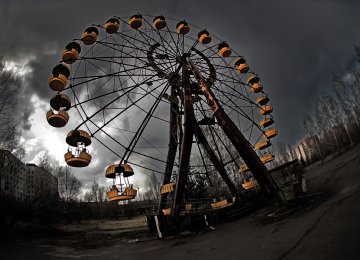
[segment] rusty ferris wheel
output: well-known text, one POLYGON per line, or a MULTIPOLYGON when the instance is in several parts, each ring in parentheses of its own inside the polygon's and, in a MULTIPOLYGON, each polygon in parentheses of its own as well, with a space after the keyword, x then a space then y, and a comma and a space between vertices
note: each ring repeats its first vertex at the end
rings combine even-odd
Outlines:
MULTIPOLYGON (((273 188, 266 175, 267 171, 265 164, 273 160, 274 156, 271 147, 271 139, 278 134, 274 123, 270 101, 257 74, 251 70, 244 57, 232 50, 228 43, 219 39, 207 31, 186 22, 160 16, 153 17, 137 14, 130 17, 112 17, 103 24, 95 24, 85 30, 79 39, 75 39, 67 44, 62 56, 62 60, 53 70, 48 82, 50 87, 56 94, 50 101, 51 108, 47 114, 47 120, 52 127, 64 127, 69 120, 69 114, 74 113, 80 120, 77 126, 68 133, 66 141, 69 146, 65 159, 68 165, 76 167, 88 166, 92 158, 87 148, 94 139, 118 158, 106 170, 105 177, 113 179, 113 185, 108 193, 109 200, 127 200, 135 198, 137 192, 127 180, 134 172, 163 174, 162 203, 167 197, 167 186, 175 191, 169 214, 174 215, 179 214, 189 169, 199 167, 208 174, 220 174, 234 197, 238 196, 238 191, 228 173, 230 166, 239 168, 240 172, 251 171, 257 182, 265 193, 273 193, 273 188), (176 177, 176 182, 171 182, 172 175, 176 177), (195 157, 200 159, 193 162, 195 157)), ((161 203, 160 208, 166 204, 161 203)))

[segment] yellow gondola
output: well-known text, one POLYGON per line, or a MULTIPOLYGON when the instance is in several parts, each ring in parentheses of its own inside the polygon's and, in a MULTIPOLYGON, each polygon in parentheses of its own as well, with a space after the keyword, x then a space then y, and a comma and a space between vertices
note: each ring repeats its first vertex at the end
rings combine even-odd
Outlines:
POLYGON ((186 34, 190 31, 190 28, 187 22, 185 21, 179 21, 181 22, 177 23, 176 27, 177 31, 177 33, 185 35, 186 34))
POLYGON ((262 84, 261 86, 260 80, 257 76, 253 75, 252 75, 247 79, 247 83, 251 86, 250 91, 254 93, 258 93, 262 91, 263 89, 262 84))
POLYGON ((86 131, 82 130, 71 130, 67 135, 66 139, 66 143, 71 146, 76 147, 78 146, 78 143, 82 143, 86 146, 89 146, 91 143, 91 137, 86 131))
POLYGON ((272 118, 263 118, 265 119, 261 120, 259 124, 264 128, 265 128, 272 125, 274 122, 272 118))
POLYGON ((244 74, 248 72, 249 71, 249 67, 246 63, 246 61, 243 57, 239 57, 234 60, 234 62, 236 67, 236 71, 237 70, 242 74, 244 74))
POLYGON ((243 173, 249 171, 249 169, 247 165, 245 164, 241 164, 239 170, 240 173, 243 173))
POLYGON ((105 31, 109 34, 113 34, 117 32, 118 31, 120 27, 120 23, 119 19, 115 18, 111 18, 109 19, 108 19, 104 25, 104 27, 105 31))
POLYGON ((273 110, 273 108, 271 106, 267 105, 265 106, 264 106, 260 109, 260 113, 263 115, 267 115, 271 113, 273 110))
POLYGON ((137 194, 137 190, 132 187, 133 186, 127 187, 125 188, 123 192, 119 191, 119 189, 115 186, 117 185, 112 185, 114 186, 110 187, 110 191, 107 192, 107 196, 110 201, 117 201, 130 200, 135 198, 137 194))
POLYGON ((253 188, 258 185, 258 182, 254 179, 255 180, 251 180, 247 182, 244 182, 242 185, 242 187, 246 190, 253 188))
MULTIPOLYGON (((230 202, 226 199, 222 200, 217 202, 211 203, 211 207, 214 209, 219 209, 231 206, 235 203, 233 202, 230 202)), ((234 199, 232 200, 234 201, 234 199)))
POLYGON ((64 155, 66 163, 70 166, 75 167, 84 167, 89 165, 91 161, 92 157, 91 156, 86 148, 86 146, 87 146, 91 144, 91 137, 86 131, 82 130, 73 130, 68 133, 68 134, 66 138, 67 145, 72 146, 68 148, 68 152, 64 155), (74 151, 72 147, 77 147, 74 151))
POLYGON ((272 138, 278 135, 278 131, 275 129, 270 129, 264 132, 264 137, 268 139, 272 138))
POLYGON ((255 146, 255 150, 262 150, 268 148, 270 145, 271 147, 271 144, 269 140, 261 140, 263 141, 259 141, 255 146))
POLYGON ((273 161, 275 159, 274 155, 270 154, 267 154, 261 157, 260 158, 261 162, 265 164, 266 163, 273 161))
POLYGON ((52 71, 52 76, 49 77, 48 81, 49 87, 53 90, 58 92, 64 90, 67 84, 67 81, 70 75, 70 69, 64 64, 60 64, 56 66, 55 66, 52 71))
POLYGON ((164 17, 162 16, 158 16, 154 18, 153 23, 154 28, 156 28, 158 30, 163 30, 161 29, 165 28, 166 24, 166 21, 164 17))
POLYGON ((254 93, 258 93, 262 91, 263 89, 262 85, 260 84, 262 83, 257 82, 259 83, 254 83, 250 89, 251 92, 254 93))
POLYGON ((255 83, 259 82, 260 80, 257 76, 253 75, 249 76, 247 80, 247 84, 252 85, 255 83))
POLYGON ((177 182, 171 182, 167 184, 161 186, 160 190, 160 194, 163 194, 172 192, 174 190, 176 183, 177 182))
POLYGON ((269 101, 269 100, 268 96, 261 96, 263 97, 260 97, 256 100, 256 104, 259 105, 264 106, 262 105, 266 105, 269 101))
POLYGON ((69 120, 69 116, 67 112, 63 110, 61 110, 56 113, 55 114, 53 110, 49 110, 46 114, 46 117, 49 124, 54 127, 58 128, 63 127, 67 124, 69 120))
POLYGON ((137 30, 141 28, 142 24, 142 16, 140 14, 136 14, 136 15, 131 16, 129 20, 129 23, 130 27, 137 30))
POLYGON ((121 174, 122 172, 123 176, 124 177, 129 177, 135 174, 132 167, 128 164, 123 164, 119 165, 119 164, 109 166, 106 170, 105 177, 110 178, 114 178, 116 177, 116 173, 121 174))
POLYGON ((223 42, 218 45, 219 55, 223 57, 228 57, 230 56, 232 52, 230 48, 229 49, 229 45, 225 42, 223 42))
POLYGON ((75 62, 79 59, 79 55, 81 51, 81 45, 76 42, 70 42, 70 43, 66 45, 65 49, 62 55, 62 61, 66 63, 67 64, 71 64, 75 62))
POLYGON ((91 45, 95 43, 97 39, 99 32, 97 28, 95 27, 88 27, 83 33, 81 38, 82 42, 86 45, 91 45))
POLYGON ((192 209, 192 203, 186 203, 185 206, 185 213, 187 213, 191 211, 192 209))
POLYGON ((199 42, 205 44, 209 44, 211 41, 211 37, 208 31, 207 30, 203 30, 198 33, 198 38, 199 42))
POLYGON ((171 213, 171 208, 165 208, 167 209, 162 209, 162 211, 165 216, 169 216, 171 213))
POLYGON ((50 100, 50 104, 51 108, 57 111, 58 111, 61 109, 67 111, 70 109, 71 105, 71 101, 69 97, 67 95, 63 94, 57 94, 50 100))
POLYGON ((78 156, 74 155, 73 154, 71 151, 67 152, 64 156, 66 162, 69 166, 76 167, 85 167, 89 165, 91 161, 92 157, 91 156, 87 151, 84 150, 80 152, 78 156))

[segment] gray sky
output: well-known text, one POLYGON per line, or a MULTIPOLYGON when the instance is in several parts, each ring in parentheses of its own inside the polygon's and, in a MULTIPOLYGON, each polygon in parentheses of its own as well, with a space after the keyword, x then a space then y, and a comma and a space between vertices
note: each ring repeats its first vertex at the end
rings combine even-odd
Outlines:
MULTIPOLYGON (((13 1, 0 0, 0 53, 6 61, 11 62, 27 71, 19 118, 22 123, 23 135, 28 151, 27 161, 36 159, 42 147, 47 147, 52 157, 60 160, 66 148, 63 138, 67 131, 53 129, 47 126, 44 113, 52 93, 47 86, 47 79, 53 67, 58 61, 64 46, 72 39, 79 36, 85 28, 93 23, 101 23, 111 16, 125 17, 137 13, 156 15, 160 14, 178 19, 185 19, 191 23, 208 30, 220 38, 227 41, 233 49, 245 56, 250 66, 261 78, 264 85, 273 102, 275 119, 280 133, 278 139, 294 144, 303 136, 301 117, 303 113, 311 111, 316 96, 321 92, 331 91, 331 72, 343 75, 347 64, 354 55, 353 44, 360 44, 360 23, 358 17, 360 10, 360 1, 329 0, 297 1, 292 0, 274 1, 136 1, 97 1, 93 4, 88 1, 13 1)), ((80 179, 88 183, 95 179, 102 180, 104 165, 95 159, 93 169, 81 171, 80 179)), ((106 162, 111 162, 105 150, 99 147, 94 155, 106 158, 106 162)))

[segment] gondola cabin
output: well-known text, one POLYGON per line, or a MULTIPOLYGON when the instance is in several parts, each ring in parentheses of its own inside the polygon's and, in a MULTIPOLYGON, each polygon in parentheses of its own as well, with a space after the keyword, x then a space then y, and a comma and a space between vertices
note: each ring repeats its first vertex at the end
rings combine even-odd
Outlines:
POLYGON ((75 62, 79 59, 79 55, 81 51, 81 46, 76 42, 70 42, 70 43, 66 45, 65 49, 62 55, 62 61, 66 63, 67 64, 71 64, 75 62))
POLYGON ((261 106, 266 105, 269 101, 269 100, 268 96, 263 96, 259 97, 256 101, 256 104, 261 106))
POLYGON ((114 164, 116 165, 112 165, 107 168, 105 173, 105 177, 110 178, 115 178, 116 176, 116 174, 120 174, 122 173, 125 178, 132 176, 134 173, 133 168, 128 164, 124 164, 118 165, 120 164, 114 164))
POLYGON ((265 106, 263 106, 260 110, 260 114, 265 115, 266 115, 270 114, 273 110, 273 108, 271 106, 267 105, 265 106))
POLYGON ((161 30, 165 28, 166 24, 166 21, 164 17, 162 16, 158 16, 154 18, 153 23, 154 28, 158 29, 156 30, 161 30))
POLYGON ((261 162, 265 164, 266 163, 273 161, 275 159, 274 155, 270 154, 267 154, 261 157, 260 158, 261 162))
POLYGON ((211 202, 211 207, 214 209, 219 209, 227 207, 234 205, 235 200, 236 202, 236 197, 235 197, 231 199, 226 199, 212 203, 211 202))
POLYGON ((206 30, 202 30, 204 31, 200 31, 198 34, 198 41, 203 44, 209 44, 211 41, 211 37, 208 31, 206 30))
POLYGON ((251 180, 247 182, 244 182, 242 185, 242 187, 246 190, 248 190, 253 188, 257 186, 258 184, 258 182, 254 179, 255 180, 251 180))
POLYGON ((176 25, 177 33, 185 35, 186 34, 190 31, 190 27, 186 21, 181 21, 176 25))
POLYGON ((247 165, 245 164, 241 164, 239 170, 240 173, 243 173, 249 171, 249 169, 247 165))
POLYGON ((82 42, 86 45, 91 45, 95 43, 97 39, 99 32, 97 28, 95 27, 88 27, 83 33, 81 38, 82 42))
POLYGON ((141 28, 142 24, 142 16, 140 14, 136 14, 136 15, 131 16, 129 20, 129 24, 132 29, 136 29, 137 30, 141 28))
POLYGON ((247 84, 249 84, 251 86, 255 83, 259 82, 260 80, 257 76, 253 75, 252 75, 250 76, 249 76, 247 80, 247 84))
POLYGON ((234 62, 236 67, 236 70, 240 72, 242 74, 244 74, 248 72, 249 71, 249 67, 246 63, 246 61, 243 57, 240 57, 236 58, 234 62))
POLYGON ((68 133, 68 134, 66 138, 66 142, 70 147, 68 148, 68 152, 64 155, 66 163, 70 166, 75 167, 85 167, 89 165, 91 161, 92 157, 86 148, 87 145, 88 147, 91 143, 91 137, 86 131, 82 130, 73 130, 68 133), (75 149, 71 148, 75 146, 75 149))
POLYGON ((54 91, 58 91, 56 92, 62 91, 64 90, 67 84, 68 79, 70 75, 70 69, 64 64, 60 64, 56 66, 55 66, 52 71, 52 76, 49 77, 48 81, 49 87, 54 91))
POLYGON ((78 143, 82 143, 85 146, 89 146, 91 143, 91 137, 86 131, 82 130, 72 130, 67 134, 66 141, 67 144, 73 147, 77 147, 78 145, 78 143))
POLYGON ((192 208, 192 203, 186 203, 185 206, 185 210, 186 212, 190 212, 192 208))
POLYGON ((70 151, 65 154, 64 157, 67 164, 72 167, 85 167, 89 165, 91 161, 92 157, 88 152, 87 150, 83 149, 78 153, 74 154, 70 151))
POLYGON ((177 182, 171 182, 167 184, 161 186, 160 191, 161 196, 163 194, 172 192, 174 190, 176 183, 177 182))
POLYGON ((220 201, 212 203, 211 202, 211 207, 214 209, 224 208, 224 207, 228 206, 228 204, 227 199, 225 199, 220 201))
POLYGON ((228 57, 230 56, 232 52, 230 48, 229 49, 229 45, 225 42, 223 42, 218 45, 219 56, 220 55, 222 57, 228 57))
POLYGON ((264 128, 265 128, 272 125, 274 122, 272 118, 263 118, 265 119, 261 120, 259 124, 264 128))
POLYGON ((167 209, 162 209, 163 215, 168 216, 171 214, 171 208, 165 208, 167 209))
POLYGON ((118 32, 116 31, 118 31, 120 27, 120 23, 119 19, 115 18, 112 18, 108 19, 104 25, 104 27, 105 31, 109 34, 113 34, 118 32))
POLYGON ((269 140, 261 140, 263 141, 259 141, 255 146, 255 150, 262 150, 267 148, 271 146, 271 144, 269 140))
POLYGON ((51 98, 50 103, 51 108, 57 111, 62 110, 68 111, 70 109, 71 105, 71 101, 69 97, 67 95, 63 94, 58 94, 51 98))
POLYGON ((133 186, 127 187, 126 187, 122 193, 120 190, 115 186, 117 185, 112 185, 114 186, 110 187, 110 191, 107 192, 107 196, 110 202, 111 201, 117 201, 130 200, 135 198, 137 194, 137 190, 133 188, 131 187, 133 186))
POLYGON ((49 110, 46 114, 46 117, 49 124, 54 127, 58 128, 63 127, 67 124, 69 120, 69 116, 67 112, 63 110, 61 110, 55 113, 53 110, 49 110))
POLYGON ((275 129, 270 129, 264 132, 264 137, 268 139, 275 137, 278 135, 278 131, 275 129))
POLYGON ((258 93, 262 91, 263 89, 262 84, 260 82, 256 82, 258 83, 255 83, 251 86, 250 91, 253 93, 258 93))
POLYGON ((252 93, 258 93, 262 91, 263 89, 262 84, 261 86, 260 80, 257 76, 253 75, 251 75, 247 80, 247 82, 250 86, 251 87, 250 90, 252 93))

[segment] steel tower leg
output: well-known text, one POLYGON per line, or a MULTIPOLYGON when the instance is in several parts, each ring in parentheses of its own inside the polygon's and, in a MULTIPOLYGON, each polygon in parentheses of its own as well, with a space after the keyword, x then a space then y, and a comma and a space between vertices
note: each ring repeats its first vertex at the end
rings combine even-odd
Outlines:
POLYGON ((208 86, 205 79, 200 72, 192 62, 188 56, 187 61, 196 79, 207 100, 209 105, 213 112, 216 119, 217 119, 218 123, 223 130, 253 174, 263 191, 267 196, 276 196, 276 192, 275 188, 270 181, 267 176, 268 171, 259 158, 254 150, 231 119, 225 112, 221 106, 219 102, 212 91, 208 86))
POLYGON ((240 197, 237 189, 235 185, 228 175, 224 166, 222 162, 220 161, 215 153, 209 144, 200 127, 197 123, 198 122, 194 122, 193 126, 195 135, 201 145, 209 158, 220 175, 221 176, 231 192, 233 196, 237 197, 237 201, 240 201, 240 197))
MULTIPOLYGON (((179 107, 177 103, 173 102, 171 102, 170 107, 170 117, 169 140, 169 145, 166 164, 164 177, 163 184, 164 185, 170 182, 176 155, 178 143, 178 115, 179 107)), ((161 195, 160 203, 159 208, 159 212, 164 208, 167 200, 168 194, 169 193, 166 193, 161 195)), ((171 96, 174 97, 176 93, 176 88, 175 84, 171 84, 171 96)))
POLYGON ((187 67, 185 60, 182 66, 182 76, 183 92, 182 101, 184 105, 184 129, 181 142, 180 153, 179 171, 175 188, 174 194, 174 198, 171 213, 171 215, 175 217, 175 221, 179 217, 180 211, 180 207, 183 201, 183 195, 185 190, 185 186, 189 170, 189 165, 191 152, 192 148, 192 144, 194 133, 192 125, 194 121, 193 115, 194 115, 193 105, 193 101, 190 84, 190 72, 187 67))

